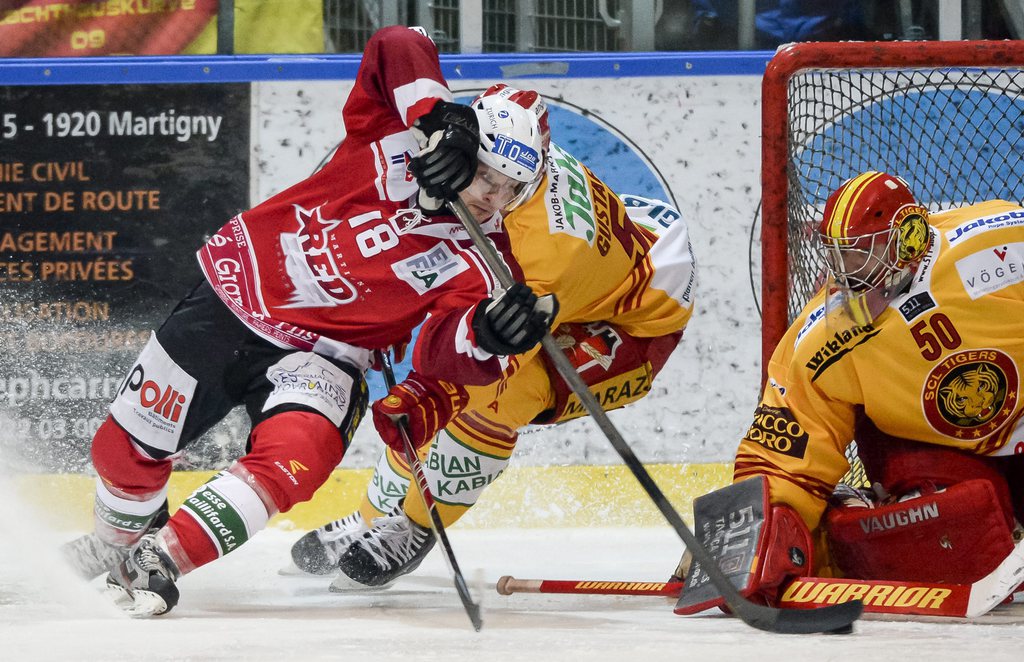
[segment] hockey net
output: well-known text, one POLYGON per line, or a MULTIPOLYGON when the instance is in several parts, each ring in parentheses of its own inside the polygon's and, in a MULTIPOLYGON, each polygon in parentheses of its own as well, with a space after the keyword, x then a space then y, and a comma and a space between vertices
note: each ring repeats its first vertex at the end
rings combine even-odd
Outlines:
MULTIPOLYGON (((847 179, 869 169, 901 175, 926 207, 933 212, 996 198, 1024 203, 1024 42, 981 42, 805 43, 783 47, 769 63, 762 86, 762 376, 772 352, 793 319, 821 285, 825 268, 816 249, 814 232, 828 195, 847 179)), ((853 446, 849 482, 867 483, 853 446)))

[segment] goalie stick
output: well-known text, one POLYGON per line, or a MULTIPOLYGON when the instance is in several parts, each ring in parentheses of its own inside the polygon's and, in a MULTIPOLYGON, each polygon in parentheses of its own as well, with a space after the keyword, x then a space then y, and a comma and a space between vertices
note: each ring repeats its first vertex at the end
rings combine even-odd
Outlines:
MULTIPOLYGON (((1024 581, 1024 540, 1022 540, 992 572, 972 584, 945 584, 890 580, 869 580, 810 577, 797 578, 786 583, 781 591, 780 606, 796 609, 809 609, 837 604, 855 598, 863 601, 865 613, 882 614, 977 618, 987 613, 1010 597, 1024 581)), ((678 597, 683 587, 683 582, 646 582, 579 580, 537 580, 519 579, 505 575, 498 580, 496 587, 498 594, 529 593, 618 595, 634 595, 678 597)))
MULTIPOLYGON (((543 348, 563 379, 580 401, 650 498, 708 575, 710 581, 721 594, 734 615, 752 627, 770 632, 796 634, 827 632, 845 633, 852 631, 852 624, 862 614, 863 604, 855 600, 841 604, 809 610, 782 609, 755 604, 743 597, 681 518, 617 429, 550 334, 546 333, 541 342, 543 348)), ((503 288, 507 289, 515 283, 511 272, 461 199, 457 197, 448 203, 503 288)))
MULTIPOLYGON (((442 550, 457 592, 475 631, 480 631, 482 627, 481 609, 472 599, 465 579, 459 567, 445 529, 428 486, 424 471, 415 448, 411 441, 405 420, 396 420, 395 424, 402 436, 405 457, 416 481, 418 492, 429 515, 431 528, 438 543, 442 550)), ((388 391, 396 385, 396 380, 388 351, 377 350, 376 353, 388 391)))

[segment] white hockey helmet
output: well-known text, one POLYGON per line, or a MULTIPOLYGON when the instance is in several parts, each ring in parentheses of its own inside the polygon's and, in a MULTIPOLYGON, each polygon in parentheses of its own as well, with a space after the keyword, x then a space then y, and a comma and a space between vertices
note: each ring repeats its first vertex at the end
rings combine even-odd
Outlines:
POLYGON ((503 84, 497 84, 492 86, 474 100, 471 105, 477 116, 480 134, 479 161, 494 171, 518 183, 515 195, 503 206, 507 210, 513 209, 532 195, 543 178, 547 153, 550 142, 547 108, 542 98, 534 90, 522 91, 503 84))

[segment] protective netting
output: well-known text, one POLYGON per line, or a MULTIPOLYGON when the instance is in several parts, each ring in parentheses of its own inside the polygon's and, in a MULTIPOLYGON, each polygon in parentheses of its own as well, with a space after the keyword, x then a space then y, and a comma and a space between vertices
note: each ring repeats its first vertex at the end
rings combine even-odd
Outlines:
POLYGON ((850 468, 840 481, 840 483, 857 488, 865 488, 870 487, 871 482, 867 475, 866 469, 858 454, 857 444, 855 440, 847 448, 845 454, 847 459, 850 464, 850 468))
POLYGON ((924 205, 932 212, 996 198, 1024 203, 1024 67, 998 69, 950 68, 935 69, 803 70, 789 81, 788 222, 790 273, 789 317, 792 321, 820 285, 824 266, 815 248, 813 233, 829 193, 847 179, 866 170, 886 171, 904 178, 924 205))

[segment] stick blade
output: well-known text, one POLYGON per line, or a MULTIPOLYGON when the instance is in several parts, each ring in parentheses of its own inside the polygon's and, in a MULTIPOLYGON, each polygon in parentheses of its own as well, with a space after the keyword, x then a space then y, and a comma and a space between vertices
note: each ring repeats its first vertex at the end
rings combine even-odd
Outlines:
POLYGON ((455 587, 473 627, 476 632, 480 631, 483 624, 480 606, 472 599, 469 589, 461 573, 458 573, 454 578, 455 587))
POLYGON ((863 604, 859 599, 845 603, 811 609, 777 609, 749 603, 739 605, 739 609, 733 609, 735 615, 752 627, 766 631, 783 634, 812 634, 816 633, 839 634, 851 634, 853 623, 863 614, 863 604))

